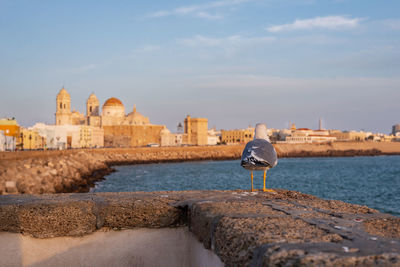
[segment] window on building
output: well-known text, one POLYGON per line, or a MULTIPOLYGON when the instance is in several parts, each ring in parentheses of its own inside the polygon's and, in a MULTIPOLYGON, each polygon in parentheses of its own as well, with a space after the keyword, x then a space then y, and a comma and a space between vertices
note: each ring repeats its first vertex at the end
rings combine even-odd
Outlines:
POLYGON ((60 103, 60 109, 62 109, 62 103, 60 103))

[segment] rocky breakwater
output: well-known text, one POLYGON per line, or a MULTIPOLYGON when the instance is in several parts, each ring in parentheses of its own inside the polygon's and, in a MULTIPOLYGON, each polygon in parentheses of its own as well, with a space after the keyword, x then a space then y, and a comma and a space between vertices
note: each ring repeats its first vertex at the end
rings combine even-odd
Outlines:
POLYGON ((55 193, 88 192, 91 186, 93 186, 95 181, 103 179, 103 176, 113 171, 111 166, 116 165, 146 163, 187 161, 200 160, 212 160, 235 159, 239 158, 243 147, 241 146, 223 146, 213 147, 185 147, 151 148, 112 149, 79 150, 57 151, 36 151, 7 153, 0 155, 0 190, 0 194, 13 194, 17 193, 32 194, 55 193))
POLYGON ((74 192, 86 192, 95 180, 101 179, 105 173, 113 171, 105 162, 105 157, 101 155, 95 155, 81 151, 78 152, 65 155, 59 155, 43 157, 30 157, 18 160, 4 160, 0 162, 0 194, 26 193, 33 194, 51 193, 74 192))

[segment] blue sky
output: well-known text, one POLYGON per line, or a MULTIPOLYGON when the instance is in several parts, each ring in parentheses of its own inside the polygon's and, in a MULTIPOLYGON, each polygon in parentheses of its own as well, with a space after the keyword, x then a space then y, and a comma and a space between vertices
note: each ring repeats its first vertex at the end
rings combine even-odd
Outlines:
POLYGON ((366 130, 388 133, 394 123, 400 123, 400 1, 346 0, 233 0, 199 1, 0 1, 0 116, 16 117, 21 125, 30 126, 37 122, 54 123, 55 97, 63 84, 72 96, 72 107, 84 112, 87 97, 94 91, 102 104, 108 97, 117 97, 123 102, 128 113, 135 103, 138 111, 150 118, 151 123, 164 124, 174 132, 176 125, 188 115, 209 118, 209 127, 215 126, 219 129, 243 128, 263 121, 268 127, 281 128, 287 127, 289 122, 295 122, 298 127, 317 128, 319 116, 323 118, 324 127, 345 130, 366 130))

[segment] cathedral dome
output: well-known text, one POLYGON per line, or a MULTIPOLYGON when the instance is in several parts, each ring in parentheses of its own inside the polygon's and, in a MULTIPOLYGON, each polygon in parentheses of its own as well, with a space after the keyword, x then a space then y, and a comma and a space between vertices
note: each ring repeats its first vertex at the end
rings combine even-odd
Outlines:
POLYGON ((143 116, 142 114, 136 111, 136 106, 134 106, 133 111, 127 115, 124 124, 127 125, 143 125, 150 124, 148 117, 143 116))
POLYGON ((102 110, 102 114, 103 116, 114 117, 125 117, 125 108, 121 101, 119 99, 112 97, 113 98, 109 98, 104 104, 102 110))
POLYGON ((104 103, 103 108, 109 106, 120 106, 124 107, 122 103, 119 99, 113 97, 111 98, 110 98, 104 103))

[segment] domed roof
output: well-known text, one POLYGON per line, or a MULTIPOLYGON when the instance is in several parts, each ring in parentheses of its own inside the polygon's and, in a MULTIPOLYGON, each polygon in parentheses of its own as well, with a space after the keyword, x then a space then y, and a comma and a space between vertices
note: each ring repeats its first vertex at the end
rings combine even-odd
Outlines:
POLYGON ((70 96, 66 89, 63 87, 58 94, 58 96, 70 96))
POLYGON ((123 105, 121 101, 119 99, 112 97, 113 98, 109 98, 104 104, 103 107, 112 106, 122 106, 123 108, 123 105))
POLYGON ((143 125, 148 124, 150 123, 148 117, 146 117, 140 113, 136 111, 136 105, 134 105, 133 111, 126 116, 125 123, 129 125, 143 125))
POLYGON ((146 117, 144 116, 140 113, 136 111, 134 111, 130 113, 126 116, 134 119, 141 119, 146 120, 146 117))
POLYGON ((97 96, 93 93, 91 94, 90 95, 88 99, 98 100, 97 96))

